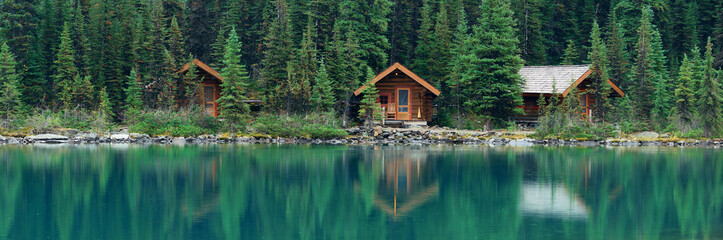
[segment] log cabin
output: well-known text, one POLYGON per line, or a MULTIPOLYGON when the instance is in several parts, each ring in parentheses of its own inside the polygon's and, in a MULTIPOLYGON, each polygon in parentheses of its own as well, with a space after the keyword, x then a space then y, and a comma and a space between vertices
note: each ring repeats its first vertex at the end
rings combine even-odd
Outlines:
POLYGON ((217 101, 221 93, 221 84, 223 79, 218 72, 198 59, 194 59, 193 62, 184 65, 180 72, 182 74, 188 73, 192 63, 196 67, 196 80, 200 82, 201 86, 201 106, 204 112, 209 116, 218 117, 218 105, 217 101))
MULTIPOLYGON (((581 109, 581 113, 585 115, 589 120, 593 113, 592 107, 596 103, 593 96, 586 94, 587 90, 590 88, 591 80, 588 78, 592 72, 589 65, 552 65, 550 66, 526 66, 521 68, 519 73, 524 82, 523 89, 523 102, 524 116, 516 116, 516 122, 536 122, 539 116, 538 111, 537 101, 541 93, 545 98, 549 98, 554 95, 558 95, 562 98, 566 97, 572 89, 577 88, 579 94, 581 109)), ((612 90, 609 97, 622 97, 626 94, 608 78, 607 82, 610 86, 612 90)))
MULTIPOLYGON (((196 80, 202 85, 200 88, 201 107, 206 115, 218 117, 219 113, 218 104, 217 100, 221 97, 221 91, 222 89, 221 84, 224 79, 218 72, 198 59, 194 59, 192 63, 185 64, 180 71, 181 75, 187 73, 193 64, 196 70, 196 80)), ((251 111, 258 111, 261 100, 253 99, 244 100, 244 102, 251 105, 251 111)), ((188 103, 178 103, 184 105, 188 103)))
MULTIPOLYGON (((437 113, 433 105, 434 99, 440 95, 440 91, 399 63, 394 64, 374 77, 373 79, 369 80, 378 90, 378 96, 377 101, 383 109, 387 120, 397 120, 412 124, 426 125, 427 122, 432 120, 433 115, 437 113)), ((366 83, 353 92, 356 97, 360 96, 366 87, 366 83)))

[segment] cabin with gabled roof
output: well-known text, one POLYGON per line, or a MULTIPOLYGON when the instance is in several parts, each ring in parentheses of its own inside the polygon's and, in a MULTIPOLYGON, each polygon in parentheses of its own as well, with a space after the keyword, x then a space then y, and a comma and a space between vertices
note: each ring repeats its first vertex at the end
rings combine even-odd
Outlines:
MULTIPOLYGON (((424 125, 431 120, 436 111, 433 105, 434 99, 440 95, 440 91, 430 84, 399 63, 394 64, 368 81, 374 84, 378 91, 378 96, 377 101, 384 110, 384 114, 387 120, 397 120, 409 123, 418 123, 424 125)), ((366 87, 365 84, 354 91, 354 96, 360 96, 366 87)))
MULTIPOLYGON (((523 89, 523 100, 524 104, 522 107, 526 115, 516 117, 518 122, 531 121, 537 121, 539 106, 537 106, 537 100, 541 94, 546 98, 557 95, 564 99, 575 87, 579 93, 581 113, 588 117, 593 116, 593 108, 595 101, 594 97, 586 93, 590 87, 591 80, 588 78, 592 72, 589 65, 552 65, 550 66, 525 66, 520 69, 519 74, 522 78, 524 82, 523 89)), ((609 97, 622 97, 626 94, 608 78, 607 82, 610 86, 612 90, 609 97)))
MULTIPOLYGON (((201 106, 204 112, 209 116, 218 117, 218 105, 217 101, 221 94, 221 84, 223 79, 219 73, 208 65, 197 59, 194 59, 192 63, 185 64, 180 71, 181 74, 185 74, 191 68, 191 64, 195 65, 197 78, 201 85, 201 106)), ((180 103, 184 105, 188 103, 180 103)))

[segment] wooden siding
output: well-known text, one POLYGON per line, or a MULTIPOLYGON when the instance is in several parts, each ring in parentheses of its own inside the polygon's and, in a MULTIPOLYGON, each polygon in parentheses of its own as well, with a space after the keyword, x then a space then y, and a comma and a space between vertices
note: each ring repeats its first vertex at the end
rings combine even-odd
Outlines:
POLYGON ((390 102, 396 103, 397 95, 396 89, 401 88, 410 88, 410 99, 411 107, 410 111, 411 117, 411 121, 431 121, 434 113, 433 101, 435 97, 435 95, 417 82, 403 74, 396 75, 392 74, 377 82, 375 85, 378 90, 378 93, 390 94, 390 102))

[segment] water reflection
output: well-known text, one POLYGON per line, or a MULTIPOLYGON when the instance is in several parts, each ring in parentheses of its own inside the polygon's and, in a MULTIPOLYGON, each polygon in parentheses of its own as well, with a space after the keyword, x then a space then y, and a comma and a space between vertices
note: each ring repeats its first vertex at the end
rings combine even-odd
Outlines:
POLYGON ((387 147, 232 145, 204 146, 51 146, 2 146, 0 152, 0 239, 369 239, 373 238, 430 239, 594 239, 723 238, 723 151, 712 149, 649 148, 519 148, 391 146, 387 147))

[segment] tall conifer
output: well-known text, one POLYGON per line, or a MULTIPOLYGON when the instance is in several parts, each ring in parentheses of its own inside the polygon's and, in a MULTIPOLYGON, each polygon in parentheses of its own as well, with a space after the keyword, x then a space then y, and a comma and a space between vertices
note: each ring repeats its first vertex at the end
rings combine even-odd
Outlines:
POLYGON ((703 62, 704 70, 703 79, 696 95, 698 96, 697 102, 698 110, 700 114, 703 131, 706 136, 719 136, 722 132, 723 112, 722 114, 723 96, 721 85, 719 71, 713 68, 714 59, 712 53, 713 45, 710 38, 708 38, 705 54, 703 62))
POLYGON ((245 97, 247 83, 249 78, 248 73, 245 66, 240 63, 241 49, 241 44, 235 29, 232 28, 227 39, 226 50, 224 58, 224 67, 221 72, 224 81, 221 85, 222 89, 221 96, 218 100, 220 116, 227 120, 232 131, 237 130, 237 126, 245 119, 250 111, 248 104, 243 101, 248 99, 245 97))
POLYGON ((16 71, 17 64, 13 55, 10 51, 7 44, 3 43, 0 47, 0 114, 1 119, 0 122, 5 123, 0 127, 9 128, 10 120, 13 116, 19 112, 21 104, 21 93, 18 88, 18 85, 20 78, 16 71))

